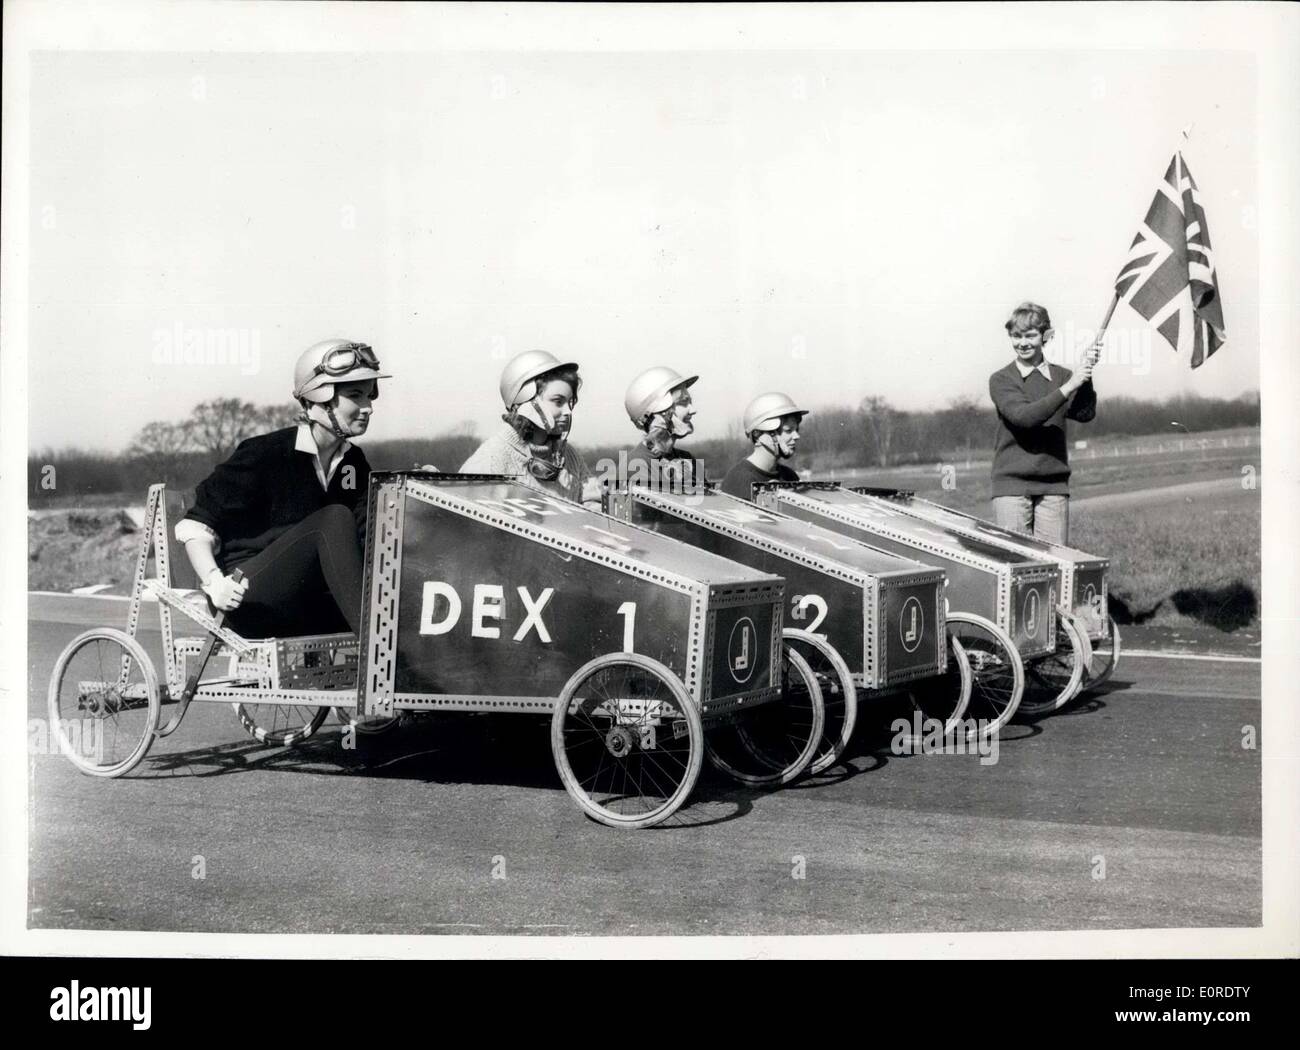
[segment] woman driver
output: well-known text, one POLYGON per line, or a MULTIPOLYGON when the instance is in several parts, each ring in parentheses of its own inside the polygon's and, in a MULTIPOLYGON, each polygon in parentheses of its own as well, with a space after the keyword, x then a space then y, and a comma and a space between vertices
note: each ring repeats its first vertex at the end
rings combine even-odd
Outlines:
POLYGON ((369 345, 333 338, 310 347, 297 359, 293 395, 303 409, 297 425, 247 439, 196 488, 196 502, 174 530, 214 607, 227 612, 230 625, 245 637, 290 636, 350 630, 358 634, 362 602, 362 554, 370 467, 363 453, 349 440, 366 433, 380 378, 389 378, 369 345), (237 584, 229 574, 238 566, 247 578, 237 584))
POLYGON ((685 491, 704 481, 704 464, 678 445, 680 440, 693 433, 695 411, 689 388, 700 378, 695 375, 685 376, 666 366, 657 366, 646 370, 633 379, 625 394, 624 407, 631 421, 643 434, 642 438, 627 454, 628 472, 627 482, 643 484, 655 489, 685 491))
POLYGON ((498 389, 507 412, 502 417, 505 427, 489 438, 461 465, 460 473, 514 475, 525 485, 578 502, 600 504, 599 481, 590 475, 580 454, 567 442, 581 382, 576 363, 563 363, 546 351, 527 351, 513 358, 502 372, 498 389))

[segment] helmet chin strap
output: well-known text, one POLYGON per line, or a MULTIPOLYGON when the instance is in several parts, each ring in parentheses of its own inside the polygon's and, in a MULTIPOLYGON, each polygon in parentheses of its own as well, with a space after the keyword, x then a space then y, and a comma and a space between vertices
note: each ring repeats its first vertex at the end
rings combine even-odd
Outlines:
MULTIPOLYGON (((322 404, 328 416, 330 428, 334 437, 342 440, 351 436, 348 431, 344 430, 338 420, 331 403, 317 403, 322 404)), ((311 426, 325 427, 326 423, 312 417, 309 408, 304 406, 301 418, 311 426)))
POLYGON ((658 459, 672 451, 675 443, 675 436, 670 429, 661 426, 655 421, 647 430, 643 443, 650 453, 652 457, 658 459))
POLYGON ((765 432, 762 437, 771 438, 771 446, 765 446, 768 450, 776 459, 781 460, 792 458, 794 451, 793 449, 786 451, 785 447, 777 436, 777 432, 765 432))

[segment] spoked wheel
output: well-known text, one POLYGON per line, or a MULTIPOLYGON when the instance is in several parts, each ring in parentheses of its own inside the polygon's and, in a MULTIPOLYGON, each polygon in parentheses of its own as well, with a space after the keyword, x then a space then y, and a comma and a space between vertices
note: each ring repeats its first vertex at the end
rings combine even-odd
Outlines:
POLYGON ((1025 691, 1018 709, 1019 715, 1040 716, 1060 708, 1079 692, 1092 656, 1090 644, 1074 616, 1066 609, 1057 608, 1056 648, 1054 652, 1027 662, 1025 691))
POLYGON ((957 638, 964 649, 969 662, 973 679, 970 699, 965 714, 967 720, 974 719, 981 723, 979 731, 983 735, 991 735, 1001 729, 1017 711, 1023 694, 1025 679, 1023 661, 1008 634, 990 620, 975 614, 951 612, 946 616, 949 633, 957 638))
POLYGON ((824 703, 817 677, 805 659, 787 642, 782 646, 781 696, 741 714, 736 723, 713 730, 709 735, 708 752, 710 760, 715 766, 742 783, 755 786, 774 786, 788 783, 804 773, 817 754, 825 724, 824 703))
POLYGON ((159 685, 150 659, 134 638, 114 628, 91 629, 75 638, 59 656, 52 675, 48 699, 50 732, 56 734, 63 752, 82 772, 99 777, 119 777, 134 768, 144 757, 154 740, 160 717, 159 685))
POLYGON ((973 672, 965 648, 957 636, 950 630, 947 635, 950 650, 947 670, 942 674, 917 680, 907 687, 906 694, 914 709, 925 721, 932 720, 942 722, 944 738, 956 734, 969 706, 973 685, 973 672))
POLYGON ((1109 679, 1119 661, 1121 648, 1120 634, 1115 620, 1113 616, 1109 619, 1110 639, 1103 639, 1094 644, 1092 651, 1092 658, 1086 674, 1083 686, 1085 690, 1097 687, 1109 679))
POLYGON ((822 637, 802 630, 786 628, 782 638, 803 657, 815 675, 822 693, 824 712, 823 732, 816 752, 808 768, 809 775, 819 773, 835 764, 846 748, 854 730, 857 714, 857 695, 851 671, 837 650, 822 637))
POLYGON ((554 761, 565 788, 583 810, 598 821, 614 827, 643 828, 663 822, 681 806, 693 789, 702 765, 704 735, 697 708, 679 678, 662 663, 635 653, 610 653, 590 661, 573 675, 558 698, 552 719, 551 738, 554 761))
POLYGON ((346 729, 353 729, 357 734, 372 736, 386 733, 398 725, 400 721, 400 715, 386 716, 358 717, 356 709, 337 707, 333 709, 337 720, 346 729))
POLYGON ((242 726, 253 738, 268 746, 290 746, 298 743, 314 734, 328 715, 330 708, 287 704, 255 703, 234 703, 234 708, 242 726))

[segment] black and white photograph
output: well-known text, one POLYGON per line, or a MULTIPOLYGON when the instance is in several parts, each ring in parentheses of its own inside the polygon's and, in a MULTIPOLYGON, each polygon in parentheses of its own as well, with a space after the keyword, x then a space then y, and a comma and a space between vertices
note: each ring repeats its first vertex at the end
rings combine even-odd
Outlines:
POLYGON ((10 760, 4 766, 6 954, 358 957, 736 956, 1278 958, 1300 953, 1296 551, 1300 12, 1285 4, 522 4, 29 1, 4 4, 3 363, 2 685, 10 760))

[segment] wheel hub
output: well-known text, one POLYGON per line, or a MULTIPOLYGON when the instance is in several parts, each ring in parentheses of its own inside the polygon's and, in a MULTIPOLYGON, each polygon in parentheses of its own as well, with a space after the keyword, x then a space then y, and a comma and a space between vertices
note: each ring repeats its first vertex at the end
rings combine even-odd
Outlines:
POLYGON ((626 726, 617 726, 610 729, 605 738, 606 746, 611 755, 617 758, 626 757, 634 747, 634 735, 626 726))

